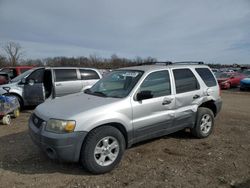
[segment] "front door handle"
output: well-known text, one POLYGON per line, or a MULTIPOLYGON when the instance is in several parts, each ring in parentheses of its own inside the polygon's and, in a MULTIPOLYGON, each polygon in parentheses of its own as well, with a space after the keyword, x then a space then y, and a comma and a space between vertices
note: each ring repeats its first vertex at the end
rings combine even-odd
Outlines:
POLYGON ((63 86, 61 85, 63 84, 60 83, 56 84, 56 86, 63 86))
POLYGON ((200 95, 197 94, 193 96, 193 99, 197 99, 200 98, 200 95))
POLYGON ((164 99, 162 103, 162 105, 167 105, 172 103, 173 99, 164 99))

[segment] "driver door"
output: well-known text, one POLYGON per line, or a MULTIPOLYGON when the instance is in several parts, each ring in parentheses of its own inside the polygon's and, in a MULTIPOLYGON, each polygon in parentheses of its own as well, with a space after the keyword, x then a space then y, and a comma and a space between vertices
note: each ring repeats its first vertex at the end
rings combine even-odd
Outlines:
POLYGON ((23 90, 24 101, 25 105, 31 105, 29 106, 41 104, 45 99, 45 93, 43 81, 44 75, 44 68, 40 69, 37 69, 26 78, 26 81, 24 85, 23 90))

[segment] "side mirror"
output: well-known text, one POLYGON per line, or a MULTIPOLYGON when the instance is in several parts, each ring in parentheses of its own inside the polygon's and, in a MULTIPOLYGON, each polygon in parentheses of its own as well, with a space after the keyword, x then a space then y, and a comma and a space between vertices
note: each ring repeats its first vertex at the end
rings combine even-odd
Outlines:
POLYGON ((25 84, 26 83, 26 79, 24 77, 21 81, 21 84, 25 84))
POLYGON ((153 98, 153 96, 151 92, 152 91, 149 91, 145 90, 147 91, 142 91, 138 93, 137 93, 136 97, 137 101, 141 101, 147 99, 153 98))
POLYGON ((28 84, 32 86, 33 84, 34 86, 35 81, 33 79, 29 79, 31 80, 28 80, 28 84))

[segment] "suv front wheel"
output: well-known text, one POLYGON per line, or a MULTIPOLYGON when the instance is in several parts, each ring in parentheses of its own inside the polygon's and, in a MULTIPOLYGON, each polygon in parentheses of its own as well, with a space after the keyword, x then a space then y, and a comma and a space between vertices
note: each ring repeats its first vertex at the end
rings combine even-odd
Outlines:
POLYGON ((199 138, 203 138, 208 137, 211 133, 213 129, 214 125, 214 116, 213 112, 209 109, 204 107, 199 107, 197 111, 196 123, 194 127, 194 128, 191 129, 192 134, 197 137, 199 138))
POLYGON ((85 141, 84 141, 81 153, 81 162, 85 168, 87 170, 95 174, 101 174, 110 171, 117 166, 121 159, 123 155, 125 148, 125 141, 124 137, 121 132, 117 129, 111 126, 102 126, 91 131, 88 135, 85 141))

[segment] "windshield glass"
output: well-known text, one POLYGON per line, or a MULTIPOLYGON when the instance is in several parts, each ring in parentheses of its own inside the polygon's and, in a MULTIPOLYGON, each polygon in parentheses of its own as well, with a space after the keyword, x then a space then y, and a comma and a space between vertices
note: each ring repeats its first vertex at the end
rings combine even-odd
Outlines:
POLYGON ((11 82, 17 82, 21 80, 30 74, 34 69, 31 69, 23 73, 11 80, 11 82))
POLYGON ((229 78, 233 75, 232 74, 222 73, 216 76, 218 78, 229 78))
POLYGON ((110 73, 96 83, 92 88, 85 90, 85 93, 99 96, 103 97, 107 97, 122 98, 127 96, 136 84, 141 77, 143 73, 142 71, 126 70, 118 70, 110 73))

